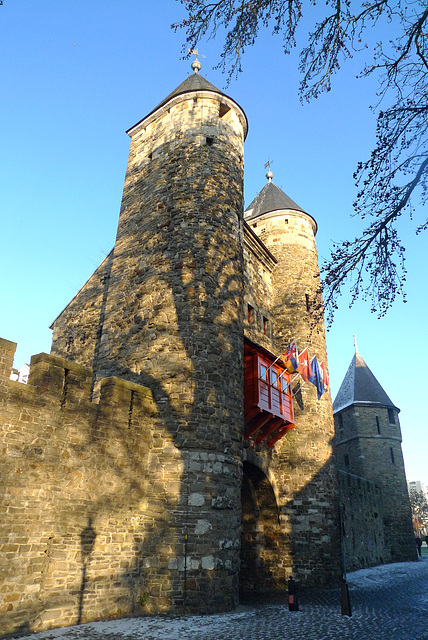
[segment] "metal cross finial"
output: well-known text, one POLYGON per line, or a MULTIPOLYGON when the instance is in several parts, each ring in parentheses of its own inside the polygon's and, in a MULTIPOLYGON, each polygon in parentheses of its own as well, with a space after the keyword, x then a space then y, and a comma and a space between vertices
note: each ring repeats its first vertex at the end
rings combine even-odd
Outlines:
POLYGON ((189 49, 188 51, 190 55, 194 55, 196 56, 194 61, 192 62, 191 67, 195 73, 198 73, 202 66, 199 60, 198 61, 198 56, 205 58, 206 56, 202 54, 199 54, 198 49, 198 48, 194 49, 189 49))

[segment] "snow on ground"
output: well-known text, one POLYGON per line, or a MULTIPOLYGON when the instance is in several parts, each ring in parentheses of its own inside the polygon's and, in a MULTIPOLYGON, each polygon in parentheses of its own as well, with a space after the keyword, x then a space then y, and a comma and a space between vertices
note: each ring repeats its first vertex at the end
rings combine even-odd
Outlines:
POLYGON ((350 588, 360 588, 380 586, 386 587, 391 584, 396 583, 401 579, 405 580, 409 578, 409 575, 414 575, 417 573, 426 571, 426 565, 428 558, 417 563, 413 562, 406 562, 382 565, 347 573, 347 580, 350 588))
POLYGON ((88 637, 88 631, 93 633, 98 638, 106 637, 111 638, 150 638, 150 640, 184 640, 190 631, 194 637, 195 633, 209 630, 211 634, 216 632, 220 633, 224 626, 225 622, 232 622, 239 625, 241 621, 247 620, 251 607, 238 607, 235 612, 205 616, 193 616, 174 618, 156 616, 145 618, 132 618, 93 622, 78 626, 55 629, 18 638, 21 640, 54 640, 63 638, 65 640, 75 640, 88 637))
MULTIPOLYGON (((20 637, 19 640, 184 640, 199 638, 211 639, 239 637, 265 637, 264 629, 271 614, 273 619, 281 610, 281 617, 286 609, 283 605, 266 605, 267 610, 261 619, 259 609, 244 605, 230 613, 202 616, 164 617, 158 616, 122 619, 93 622, 77 626, 47 630, 43 632, 20 637), (242 631, 245 635, 233 635, 233 629, 242 631)), ((386 594, 388 588, 401 583, 420 582, 425 576, 428 583, 428 557, 425 556, 417 562, 407 562, 378 566, 349 573, 347 577, 352 599, 352 593, 381 588, 386 594)), ((364 613, 351 619, 346 616, 340 616, 340 608, 317 604, 302 611, 292 620, 295 633, 297 621, 301 624, 299 637, 304 638, 372 638, 376 636, 356 635, 348 635, 350 625, 364 624, 364 613), (310 635, 310 627, 313 627, 315 617, 318 624, 335 633, 332 637, 328 631, 323 635, 310 635)), ((419 604, 426 612, 428 596, 426 590, 418 591, 419 604)), ((283 632, 279 635, 269 633, 269 638, 284 638, 283 632)), ((416 636, 428 640, 428 635, 416 636)), ((403 637, 394 635, 384 637, 403 637)))

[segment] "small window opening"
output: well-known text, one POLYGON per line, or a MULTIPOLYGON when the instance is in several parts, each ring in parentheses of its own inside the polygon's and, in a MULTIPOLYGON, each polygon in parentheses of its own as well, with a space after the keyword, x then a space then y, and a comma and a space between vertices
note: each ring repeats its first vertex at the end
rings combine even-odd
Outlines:
POLYGON ((388 414, 389 424, 394 425, 395 425, 395 416, 394 411, 392 408, 388 408, 388 414))
POLYGON ((285 218, 284 223, 287 224, 288 224, 289 221, 288 218, 285 218))
POLYGON ((264 334, 268 334, 269 332, 269 320, 265 317, 263 317, 263 332, 264 334))
POLYGON ((257 227, 257 222, 253 224, 252 227, 255 228, 257 227))
POLYGON ((214 141, 214 138, 210 137, 206 137, 206 143, 208 146, 212 146, 214 141))
POLYGON ((310 308, 311 304, 309 294, 305 294, 305 298, 306 308, 307 312, 310 312, 310 308))
POLYGON ((392 464, 395 464, 394 452, 392 446, 390 449, 391 460, 392 464))
POLYGON ((338 414, 338 427, 340 431, 343 431, 344 428, 343 423, 343 418, 342 414, 338 414))
POLYGON ((220 104, 219 113, 219 117, 222 118, 230 111, 230 107, 223 103, 220 104))
POLYGON ((349 459, 349 455, 347 454, 345 454, 344 459, 344 463, 346 468, 349 469, 350 463, 349 459))
POLYGON ((247 311, 247 315, 248 321, 250 324, 254 323, 255 319, 255 309, 249 304, 248 303, 247 311))
POLYGON ((376 416, 376 420, 377 430, 378 434, 380 434, 380 425, 378 416, 376 416))
POLYGON ((196 105, 197 103, 197 99, 195 96, 193 99, 193 104, 196 105))

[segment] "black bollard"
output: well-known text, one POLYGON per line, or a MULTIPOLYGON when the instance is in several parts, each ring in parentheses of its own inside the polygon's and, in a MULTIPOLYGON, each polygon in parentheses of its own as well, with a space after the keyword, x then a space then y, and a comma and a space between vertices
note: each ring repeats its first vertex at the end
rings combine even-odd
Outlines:
POLYGON ((289 611, 297 611, 299 610, 298 603, 296 585, 291 575, 288 581, 288 601, 289 611))
POLYGON ((351 605, 350 601, 348 585, 345 579, 342 577, 341 590, 341 614, 343 615, 352 616, 351 605))

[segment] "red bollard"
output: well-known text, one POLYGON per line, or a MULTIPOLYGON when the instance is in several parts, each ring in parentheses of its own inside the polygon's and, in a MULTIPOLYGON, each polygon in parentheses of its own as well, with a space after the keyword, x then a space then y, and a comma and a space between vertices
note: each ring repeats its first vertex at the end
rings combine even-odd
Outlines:
POLYGON ((298 603, 296 586, 293 578, 291 575, 288 581, 288 601, 289 611, 298 611, 299 609, 298 603))

